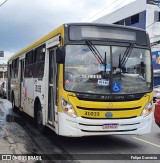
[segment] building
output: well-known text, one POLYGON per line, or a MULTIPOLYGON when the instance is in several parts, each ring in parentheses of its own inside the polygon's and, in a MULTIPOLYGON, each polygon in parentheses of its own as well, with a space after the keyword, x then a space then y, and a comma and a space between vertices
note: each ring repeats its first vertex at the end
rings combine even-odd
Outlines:
POLYGON ((0 84, 4 81, 7 76, 7 64, 0 64, 0 84))
POLYGON ((151 44, 152 44, 152 58, 155 75, 154 83, 155 85, 159 84, 160 86, 160 0, 135 0, 135 1, 129 4, 110 13, 94 21, 95 23, 99 23, 116 24, 130 26, 141 28, 147 31, 149 35, 151 44))

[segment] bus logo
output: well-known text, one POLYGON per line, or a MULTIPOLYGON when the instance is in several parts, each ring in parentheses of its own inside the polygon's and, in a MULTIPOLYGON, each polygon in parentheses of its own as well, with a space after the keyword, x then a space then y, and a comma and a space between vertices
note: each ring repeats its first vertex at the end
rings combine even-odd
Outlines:
POLYGON ((113 116, 112 112, 106 112, 105 116, 106 114, 106 118, 112 118, 113 116))
POLYGON ((108 108, 113 108, 113 104, 114 103, 110 102, 107 107, 108 108))

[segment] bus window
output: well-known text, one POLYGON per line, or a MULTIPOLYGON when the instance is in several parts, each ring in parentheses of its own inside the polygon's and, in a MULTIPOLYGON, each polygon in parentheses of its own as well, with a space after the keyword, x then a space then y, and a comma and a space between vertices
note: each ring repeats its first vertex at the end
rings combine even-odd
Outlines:
POLYGON ((113 72, 113 82, 116 83, 120 83, 121 87, 121 93, 128 93, 132 92, 135 93, 139 93, 149 91, 151 90, 151 65, 150 54, 149 50, 145 49, 136 48, 132 48, 130 49, 130 53, 129 55, 125 55, 128 48, 129 47, 118 47, 114 46, 112 51, 113 59, 113 67, 116 68, 113 72))
POLYGON ((34 60, 34 66, 33 77, 36 78, 37 77, 42 78, 44 74, 44 68, 45 54, 45 45, 43 45, 35 49, 34 60))
POLYGON ((27 77, 32 77, 33 75, 33 51, 29 51, 31 52, 26 53, 25 64, 25 71, 24 76, 27 77))
POLYGON ((44 62, 38 62, 40 63, 35 63, 34 66, 34 73, 33 71, 34 77, 37 77, 42 78, 44 74, 44 62))
POLYGON ((45 45, 43 45, 35 49, 35 54, 34 61, 37 62, 42 62, 43 61, 44 63, 45 57, 45 45))
POLYGON ((12 78, 17 78, 18 76, 18 69, 19 63, 19 59, 18 58, 14 60, 13 59, 12 66, 12 78))

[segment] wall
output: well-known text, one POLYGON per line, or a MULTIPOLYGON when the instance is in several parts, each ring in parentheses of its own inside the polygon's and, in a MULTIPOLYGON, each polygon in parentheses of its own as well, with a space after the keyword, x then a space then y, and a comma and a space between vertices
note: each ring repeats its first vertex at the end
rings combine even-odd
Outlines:
POLYGON ((93 22, 97 23, 104 23, 111 24, 123 19, 131 16, 146 10, 147 7, 146 0, 138 0, 136 1, 135 1, 117 10, 112 12, 112 13, 106 15, 101 18, 98 19, 93 22))

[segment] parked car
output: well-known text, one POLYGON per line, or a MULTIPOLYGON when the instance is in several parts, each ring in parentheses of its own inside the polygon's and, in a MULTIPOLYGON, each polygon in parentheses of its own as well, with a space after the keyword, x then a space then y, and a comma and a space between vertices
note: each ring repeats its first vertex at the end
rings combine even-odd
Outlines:
POLYGON ((2 96, 2 98, 7 98, 6 87, 6 81, 3 81, 1 85, 0 86, 0 96, 2 96))
POLYGON ((156 85, 158 86, 154 86, 153 91, 154 93, 153 100, 155 103, 157 99, 160 99, 160 85, 156 85))
POLYGON ((160 100, 157 100, 156 105, 155 103, 155 107, 154 114, 155 122, 160 128, 160 100))

